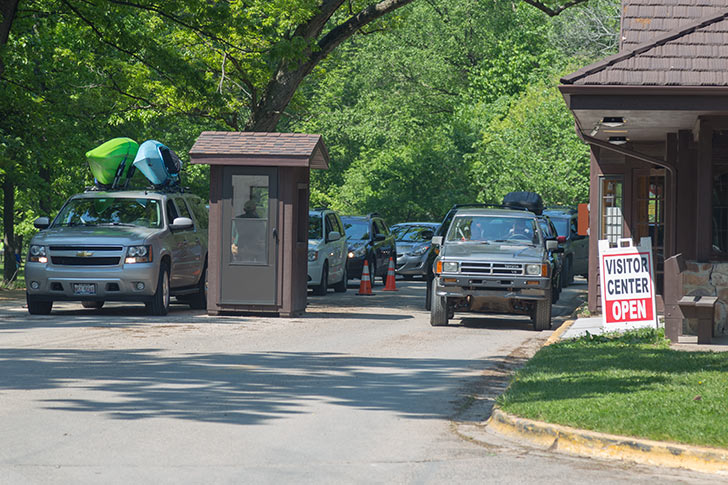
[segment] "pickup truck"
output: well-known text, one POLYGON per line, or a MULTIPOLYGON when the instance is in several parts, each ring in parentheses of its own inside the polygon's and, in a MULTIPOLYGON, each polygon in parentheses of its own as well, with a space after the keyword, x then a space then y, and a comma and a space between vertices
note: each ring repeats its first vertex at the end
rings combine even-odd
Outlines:
POLYGON ((559 252, 558 241, 545 238, 535 214, 530 211, 498 208, 474 208, 462 207, 453 212, 446 234, 433 237, 433 243, 439 246, 439 253, 434 262, 431 289, 431 325, 436 326, 446 325, 456 312, 486 312, 525 314, 530 316, 536 330, 545 330, 551 327, 553 279, 556 273, 548 251, 559 252))

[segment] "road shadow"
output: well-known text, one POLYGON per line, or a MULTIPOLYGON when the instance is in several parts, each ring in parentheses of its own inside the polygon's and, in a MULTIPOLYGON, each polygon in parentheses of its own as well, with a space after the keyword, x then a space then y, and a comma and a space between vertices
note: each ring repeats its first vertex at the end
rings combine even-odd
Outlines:
POLYGON ((204 353, 170 357, 155 349, 121 350, 33 349, 4 349, 0 355, 0 394, 34 390, 61 390, 40 402, 45 409, 83 413, 102 413, 114 419, 133 420, 162 417, 242 425, 252 425, 292 415, 313 412, 314 404, 323 402, 366 410, 393 412, 410 419, 446 419, 453 413, 448 405, 462 388, 479 381, 479 372, 498 367, 506 356, 475 360, 361 357, 332 353, 298 352, 276 352, 236 354, 204 353))

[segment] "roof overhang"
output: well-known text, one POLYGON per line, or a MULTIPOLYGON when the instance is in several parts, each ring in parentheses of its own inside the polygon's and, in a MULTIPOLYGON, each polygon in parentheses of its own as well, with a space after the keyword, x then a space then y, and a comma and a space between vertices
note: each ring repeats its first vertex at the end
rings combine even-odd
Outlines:
POLYGON ((329 154, 321 135, 313 135, 294 133, 229 132, 210 132, 202 132, 189 152, 191 164, 246 166, 305 167, 316 169, 328 169, 329 163, 329 154))
POLYGON ((728 87, 702 86, 650 86, 560 85, 559 89, 575 118, 577 129, 583 134, 606 142, 611 136, 625 136, 632 142, 661 142, 665 140, 665 134, 682 130, 695 130, 698 118, 704 116, 728 116, 728 87), (622 126, 612 127, 605 126, 601 121, 606 117, 622 117, 625 121, 622 126))

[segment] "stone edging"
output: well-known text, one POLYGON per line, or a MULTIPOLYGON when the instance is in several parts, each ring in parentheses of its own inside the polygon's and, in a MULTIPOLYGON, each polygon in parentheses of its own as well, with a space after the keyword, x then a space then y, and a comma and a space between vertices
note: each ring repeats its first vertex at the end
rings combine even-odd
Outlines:
POLYGON ((610 459, 626 460, 634 462, 665 467, 682 468, 700 472, 728 474, 728 449, 701 447, 633 438, 589 431, 517 417, 504 412, 498 406, 494 406, 491 416, 485 425, 490 429, 504 435, 526 440, 545 448, 585 456, 610 459))

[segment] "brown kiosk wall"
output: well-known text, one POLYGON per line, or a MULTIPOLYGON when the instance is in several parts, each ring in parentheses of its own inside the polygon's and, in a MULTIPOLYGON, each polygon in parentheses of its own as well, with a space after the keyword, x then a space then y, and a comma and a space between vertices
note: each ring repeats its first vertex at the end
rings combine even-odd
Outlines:
POLYGON ((321 135, 249 132, 202 132, 190 151, 191 164, 210 164, 210 209, 208 267, 208 291, 207 306, 209 314, 261 312, 289 316, 298 315, 305 311, 307 295, 307 266, 309 178, 311 168, 328 169, 328 154, 321 135))

